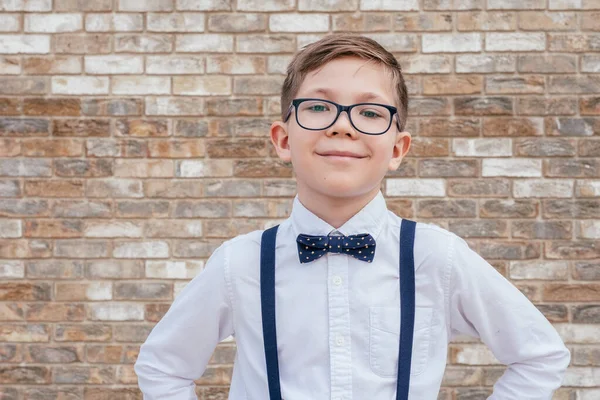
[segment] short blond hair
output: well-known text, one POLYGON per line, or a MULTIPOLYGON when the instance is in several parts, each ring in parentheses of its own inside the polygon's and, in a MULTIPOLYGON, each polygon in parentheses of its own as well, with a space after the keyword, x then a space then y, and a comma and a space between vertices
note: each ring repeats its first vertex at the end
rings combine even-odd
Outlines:
POLYGON ((406 122, 408 109, 408 93, 400 65, 394 56, 376 41, 367 37, 354 34, 341 33, 328 35, 317 41, 305 46, 298 52, 294 56, 287 68, 287 75, 282 86, 281 101, 281 119, 285 119, 288 110, 304 79, 308 73, 337 58, 347 56, 353 56, 376 62, 383 66, 392 74, 392 82, 394 89, 396 106, 398 110, 398 118, 400 130, 404 130, 406 122))

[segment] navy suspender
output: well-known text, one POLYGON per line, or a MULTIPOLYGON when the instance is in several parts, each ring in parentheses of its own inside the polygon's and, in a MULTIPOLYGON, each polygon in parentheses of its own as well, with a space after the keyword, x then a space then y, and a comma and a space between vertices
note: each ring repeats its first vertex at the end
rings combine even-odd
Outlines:
MULTIPOLYGON (((414 327, 415 305, 414 258, 413 249, 414 243, 416 222, 402 218, 400 234, 400 263, 399 267, 400 279, 400 286, 401 320, 398 359, 396 400, 408 400, 411 361, 414 327)), ((282 400, 281 395, 277 348, 276 322, 275 315, 275 248, 278 225, 264 231, 262 235, 261 247, 260 266, 261 306, 264 346, 266 362, 266 366, 270 400, 282 400)))

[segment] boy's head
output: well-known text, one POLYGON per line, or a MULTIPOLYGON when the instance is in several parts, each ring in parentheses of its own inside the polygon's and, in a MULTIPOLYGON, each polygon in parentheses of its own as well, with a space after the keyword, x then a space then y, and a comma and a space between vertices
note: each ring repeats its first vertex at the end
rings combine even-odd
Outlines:
POLYGON ((411 135, 404 131, 407 115, 408 99, 406 86, 399 65, 394 56, 375 41, 363 36, 340 34, 333 34, 306 46, 294 56, 288 67, 282 90, 281 101, 282 120, 274 122, 271 127, 271 139, 281 159, 292 162, 296 176, 299 196, 325 199, 371 197, 378 191, 382 180, 388 170, 396 170, 410 145, 411 135), (345 112, 341 111, 335 103, 342 106, 358 105, 345 112), (352 157, 336 157, 330 152, 344 152, 352 157))

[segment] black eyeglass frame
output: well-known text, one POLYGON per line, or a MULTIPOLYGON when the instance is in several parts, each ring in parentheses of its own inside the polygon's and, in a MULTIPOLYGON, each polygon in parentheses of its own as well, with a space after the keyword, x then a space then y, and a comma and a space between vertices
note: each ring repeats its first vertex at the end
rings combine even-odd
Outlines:
POLYGON ((298 113, 295 111, 295 117, 297 124, 304 129, 316 131, 328 129, 330 127, 335 124, 342 111, 346 111, 349 120, 354 129, 364 134, 371 135, 380 135, 385 133, 390 129, 394 115, 397 115, 396 124, 399 131, 401 131, 398 120, 399 116, 398 111, 396 107, 384 104, 367 102, 368 103, 359 103, 351 105, 341 105, 332 101, 319 98, 298 98, 292 100, 292 101, 283 122, 287 122, 292 112, 292 106, 296 111, 301 103, 305 101, 322 101, 334 105, 337 110, 336 116, 331 124, 323 128, 318 129, 305 127, 298 121, 298 113), (352 120, 351 111, 354 107, 362 105, 375 105, 385 107, 390 113, 390 118, 388 127, 380 133, 368 133, 357 128, 352 120))

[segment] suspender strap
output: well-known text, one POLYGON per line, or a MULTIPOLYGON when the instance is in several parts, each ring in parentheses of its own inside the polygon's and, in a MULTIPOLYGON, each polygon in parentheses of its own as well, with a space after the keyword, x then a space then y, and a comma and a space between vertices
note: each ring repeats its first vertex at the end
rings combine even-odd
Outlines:
POLYGON ((264 346, 270 400, 281 400, 280 382, 278 362, 275 305, 275 253, 277 225, 264 231, 262 235, 261 243, 260 270, 261 306, 264 346))
MULTIPOLYGON (((401 320, 397 378, 396 400, 408 400, 415 312, 414 255, 413 251, 415 235, 416 222, 402 218, 400 237, 400 261, 399 265, 400 283, 401 320)), ((261 240, 260 271, 261 305, 264 345, 269 393, 270 400, 281 400, 281 395, 277 348, 275 305, 275 248, 278 225, 264 231, 261 240)))
POLYGON ((397 383, 396 400, 408 400, 412 350, 414 327, 415 307, 415 285, 414 262, 414 251, 413 253, 416 223, 410 220, 402 219, 401 225, 400 242, 400 287, 401 317, 400 340, 398 362, 398 374, 397 383))

